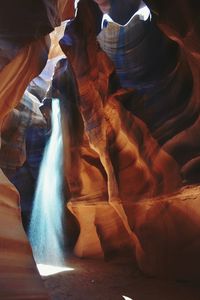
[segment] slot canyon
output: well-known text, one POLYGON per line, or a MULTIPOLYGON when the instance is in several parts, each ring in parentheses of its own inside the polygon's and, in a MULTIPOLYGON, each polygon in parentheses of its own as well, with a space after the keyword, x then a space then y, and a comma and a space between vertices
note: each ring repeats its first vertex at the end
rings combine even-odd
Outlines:
POLYGON ((0 2, 0 300, 84 300, 88 299, 111 300, 200 300, 200 91, 200 2, 196 0, 136 0, 9 0, 0 2))

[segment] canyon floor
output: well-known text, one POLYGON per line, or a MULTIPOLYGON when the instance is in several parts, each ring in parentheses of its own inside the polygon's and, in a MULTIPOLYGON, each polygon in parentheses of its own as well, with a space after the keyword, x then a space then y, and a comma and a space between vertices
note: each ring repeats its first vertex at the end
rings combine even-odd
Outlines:
POLYGON ((119 259, 115 259, 111 261, 81 259, 73 257, 69 257, 66 262, 67 267, 74 269, 49 276, 42 277, 46 287, 52 300, 124 300, 178 300, 200 300, 200 282, 180 281, 163 280, 144 276, 130 259, 123 260, 119 259))

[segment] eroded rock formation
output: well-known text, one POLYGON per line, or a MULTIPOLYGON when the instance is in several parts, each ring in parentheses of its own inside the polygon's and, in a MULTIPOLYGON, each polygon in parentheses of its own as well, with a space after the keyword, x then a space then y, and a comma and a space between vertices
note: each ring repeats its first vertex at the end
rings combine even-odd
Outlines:
MULTIPOLYGON (((91 148, 87 153, 87 162, 91 161, 93 151, 97 163, 104 169, 103 177, 100 170, 95 172, 87 163, 87 169, 82 167, 84 163, 83 149, 77 148, 72 150, 72 159, 78 160, 81 172, 73 171, 73 166, 69 173, 69 190, 71 187, 72 199, 68 206, 81 222, 81 234, 75 249, 77 254, 81 256, 101 255, 105 245, 104 236, 108 235, 112 236, 112 228, 105 229, 100 214, 108 210, 108 214, 114 216, 113 224, 115 224, 117 215, 129 236, 129 244, 134 244, 137 259, 140 266, 146 273, 152 274, 181 276, 178 270, 180 264, 171 263, 167 267, 164 262, 171 260, 172 252, 162 252, 160 263, 154 262, 154 255, 148 250, 155 247, 156 241, 140 234, 140 228, 148 228, 149 220, 145 211, 140 211, 137 216, 139 225, 131 227, 131 213, 126 213, 137 209, 137 203, 133 204, 134 200, 151 197, 149 195, 156 195, 155 189, 159 189, 161 184, 164 188, 161 192, 168 192, 165 182, 169 183, 170 187, 173 188, 170 179, 175 183, 174 188, 178 183, 178 173, 173 161, 165 153, 161 151, 156 142, 151 136, 143 122, 124 109, 119 100, 125 98, 127 102, 131 99, 134 103, 134 93, 130 96, 131 92, 118 87, 111 93, 108 88, 113 85, 112 81, 114 70, 112 64, 106 55, 101 51, 96 43, 94 25, 93 16, 88 6, 94 5, 90 2, 80 2, 78 13, 74 23, 69 25, 66 30, 65 35, 61 43, 62 48, 66 54, 72 66, 77 81, 80 97, 78 101, 78 107, 82 115, 86 136, 82 148, 91 148), (90 230, 93 231, 89 253, 84 240, 84 235, 89 235, 90 230), (87 170, 87 174, 93 174, 92 179, 96 179, 98 187, 90 182, 90 178, 84 175, 84 170, 87 170), (88 208, 88 218, 84 219, 81 215, 87 216, 88 208), (95 193, 97 189, 104 192, 95 193), (90 203, 97 205, 95 209, 90 203), (120 198, 122 204, 117 202, 120 198), (94 187, 94 191, 92 195, 92 187, 94 187), (86 20, 82 17, 87 15, 86 20), (108 201, 107 206, 104 201, 108 201), (158 165, 161 169, 157 170, 158 165), (107 179, 105 183, 105 174, 107 179)), ((161 209, 156 200, 150 202, 152 206, 152 213, 159 216, 164 207, 171 207, 167 198, 161 201, 161 209)), ((161 239, 162 235, 166 235, 165 229, 155 220, 155 226, 159 232, 156 238, 161 239)), ((182 202, 178 202, 177 215, 179 210, 186 210, 182 206, 182 202)), ((175 252, 181 249, 177 237, 177 244, 174 248, 175 252)), ((183 277, 187 277, 188 268, 186 267, 183 277)), ((184 254, 181 260, 182 264, 187 255, 184 254)), ((197 259, 197 250, 193 249, 194 253, 197 259)), ((165 241, 170 243, 171 236, 165 241)), ((192 229, 189 235, 194 236, 192 229)), ((187 65, 188 71, 191 77, 190 69, 187 65)), ((174 211, 172 203, 172 219, 174 211)), ((165 247, 161 240, 161 247, 165 247)), ((193 273, 198 274, 197 269, 193 273)), ((182 77, 183 82, 187 79, 182 77)), ((188 260, 190 261, 189 253, 188 260)))
MULTIPOLYGON (((0 16, 1 21, 0 28, 0 63, 1 67, 0 76, 0 127, 8 114, 20 101, 29 82, 42 71, 46 63, 49 49, 49 37, 47 35, 55 26, 59 24, 62 17, 62 12, 67 1, 59 1, 20 1, 10 1, 1 3, 0 16)), ((1 215, 0 222, 0 278, 1 289, 0 294, 2 299, 48 299, 47 294, 44 289, 32 256, 32 252, 24 232, 21 221, 19 196, 18 192, 1 171, 0 178, 0 211, 1 215)))
MULTIPOLYGON (((66 60, 61 67, 61 75, 68 76, 63 82, 66 88, 62 89, 62 79, 58 71, 56 93, 63 101, 63 132, 70 135, 70 139, 65 137, 66 147, 65 177, 68 206, 80 223, 80 234, 75 247, 75 252, 80 256, 101 256, 110 257, 114 251, 129 252, 135 256, 140 267, 144 272, 152 275, 171 276, 178 278, 191 278, 199 276, 199 230, 198 187, 184 190, 172 196, 166 195, 180 186, 180 174, 186 182, 199 182, 199 98, 200 51, 199 34, 199 4, 195 1, 173 1, 173 5, 169 5, 168 1, 147 1, 153 17, 142 20, 137 11, 142 1, 125 0, 121 9, 120 1, 104 1, 80 0, 77 17, 68 26, 61 44, 69 62, 69 69, 66 60), (109 14, 113 21, 107 21, 101 31, 101 11, 109 14), (101 46, 97 43, 96 34, 101 46), (130 19, 136 12, 136 17, 130 19)), ((6 124, 21 99, 28 84, 45 66, 49 51, 49 39, 46 35, 63 20, 73 18, 75 13, 74 1, 27 1, 19 0, 6 2, 0 12, 0 67, 0 123, 6 139, 6 124), (11 16, 9 6, 13 6, 11 16), (9 11, 12 22, 7 17, 9 11)), ((3 297, 16 295, 27 300, 32 296, 32 288, 35 283, 35 298, 42 299, 46 297, 42 287, 31 256, 31 251, 22 229, 17 191, 1 172, 0 181, 1 245, 0 262, 1 282, 6 282, 7 286, 12 286, 13 277, 17 277, 18 281, 13 292, 2 286, 1 291, 3 297), (25 281, 27 290, 21 291, 25 281), (31 280, 26 279, 31 273, 31 280), (5 265, 7 272, 5 278, 5 265)), ((57 46, 51 48, 50 59, 62 53, 57 46)))

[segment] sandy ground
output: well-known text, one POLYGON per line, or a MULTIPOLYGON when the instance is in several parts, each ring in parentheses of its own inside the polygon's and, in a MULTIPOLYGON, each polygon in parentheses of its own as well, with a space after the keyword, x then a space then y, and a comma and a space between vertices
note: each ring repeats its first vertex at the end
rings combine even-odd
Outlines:
POLYGON ((109 261, 81 259, 71 257, 67 259, 66 264, 69 267, 73 268, 75 270, 67 271, 49 276, 43 278, 46 287, 50 295, 52 300, 102 300, 121 300, 125 299, 140 300, 200 300, 200 282, 190 282, 168 281, 145 277, 137 268, 134 263, 129 260, 115 260, 109 261), (125 298, 121 296, 125 296, 130 298, 125 298))

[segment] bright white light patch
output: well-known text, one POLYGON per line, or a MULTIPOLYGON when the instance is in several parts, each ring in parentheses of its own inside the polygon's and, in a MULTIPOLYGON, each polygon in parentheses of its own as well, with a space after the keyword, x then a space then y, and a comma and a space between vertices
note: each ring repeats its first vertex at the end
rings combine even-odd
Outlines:
POLYGON ((114 21, 113 20, 107 13, 104 14, 102 20, 101 27, 103 30, 104 26, 104 21, 107 21, 109 23, 114 23, 120 25, 121 27, 125 27, 137 16, 139 16, 139 19, 145 21, 150 17, 151 20, 151 13, 149 9, 142 0, 139 8, 128 21, 126 24, 122 25, 114 21))
POLYGON ((39 272, 41 276, 48 276, 63 272, 67 271, 71 271, 75 270, 73 268, 65 267, 56 266, 41 264, 37 264, 37 267, 39 272))
POLYGON ((64 233, 63 228, 64 206, 65 202, 63 192, 63 142, 61 122, 61 117, 59 99, 52 99, 52 132, 48 142, 46 145, 42 161, 40 167, 39 176, 35 193, 33 208, 32 212, 29 232, 29 236, 35 260, 38 263, 50 264, 56 266, 64 266, 64 255, 63 251, 64 247, 64 233))
POLYGON ((133 299, 126 296, 121 296, 126 300, 133 300, 133 299))

